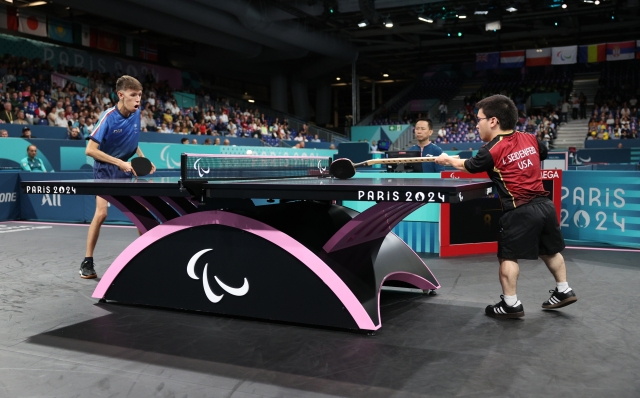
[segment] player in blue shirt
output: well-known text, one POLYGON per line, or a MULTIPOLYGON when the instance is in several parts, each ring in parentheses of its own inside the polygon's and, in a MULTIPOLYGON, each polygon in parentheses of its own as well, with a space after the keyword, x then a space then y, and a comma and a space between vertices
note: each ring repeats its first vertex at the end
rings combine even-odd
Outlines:
MULTIPOLYGON (((142 90, 142 86, 138 80, 130 76, 124 75, 117 80, 116 87, 118 102, 115 106, 104 111, 96 124, 88 142, 85 154, 94 158, 94 179, 130 178, 136 175, 129 160, 136 152, 139 157, 145 157, 138 146, 140 131, 140 105, 142 90)), ((96 211, 88 232, 86 251, 86 256, 80 267, 80 277, 87 279, 97 277, 94 267, 93 254, 100 232, 100 228, 107 216, 107 201, 96 195, 96 211)), ((156 166, 152 165, 151 174, 155 171, 156 166)))
MULTIPOLYGON (((415 136, 418 141, 417 145, 415 145, 407 149, 407 151, 418 150, 421 152, 421 157, 425 157, 432 156, 436 157, 443 153, 443 150, 439 147, 431 142, 430 137, 433 133, 432 121, 429 119, 420 119, 416 122, 415 129, 415 136)), ((422 172, 430 172, 432 173, 444 171, 444 166, 439 165, 434 162, 430 162, 428 163, 421 163, 422 167, 422 172)))

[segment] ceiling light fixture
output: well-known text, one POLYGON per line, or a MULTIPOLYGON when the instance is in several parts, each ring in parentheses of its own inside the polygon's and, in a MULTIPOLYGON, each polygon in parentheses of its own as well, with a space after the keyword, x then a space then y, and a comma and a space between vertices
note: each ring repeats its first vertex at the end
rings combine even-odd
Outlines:
POLYGON ((487 10, 477 10, 473 13, 476 15, 486 15, 490 12, 487 10))
POLYGON ((459 15, 458 13, 458 18, 461 19, 466 19, 467 17, 465 13, 460 13, 459 15))
POLYGON ((419 20, 425 22, 429 23, 433 23, 433 19, 431 17, 427 17, 422 14, 421 13, 418 17, 419 20))
POLYGON ((564 9, 568 8, 567 7, 567 4, 565 3, 563 3, 561 7, 564 9))
POLYGON ((367 21, 366 19, 358 23, 358 27, 362 28, 368 26, 369 24, 368 19, 367 21))
POLYGON ((382 76, 386 78, 387 77, 389 77, 389 74, 387 73, 383 73, 382 76))
POLYGON ((391 20, 387 18, 384 23, 384 26, 387 28, 392 28, 394 26, 392 21, 391 20))
POLYGON ((513 6, 508 6, 510 7, 506 8, 506 11, 511 12, 516 12, 517 10, 518 9, 513 6))
POLYGON ((25 5, 27 7, 31 7, 35 6, 46 5, 47 3, 47 1, 34 1, 36 2, 32 2, 25 5))
POLYGON ((342 79, 340 77, 336 77, 336 80, 339 81, 342 79))

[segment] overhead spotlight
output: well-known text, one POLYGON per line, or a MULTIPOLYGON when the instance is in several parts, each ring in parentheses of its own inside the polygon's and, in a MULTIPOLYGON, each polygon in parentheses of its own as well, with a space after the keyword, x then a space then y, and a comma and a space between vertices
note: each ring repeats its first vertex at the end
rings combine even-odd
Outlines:
POLYGON ((563 3, 561 7, 564 9, 568 8, 567 7, 567 4, 565 3, 563 3))
POLYGON ((422 14, 421 13, 418 17, 419 20, 425 22, 429 23, 433 23, 433 19, 430 17, 425 16, 422 14))
POLYGON ((473 13, 476 15, 486 15, 490 12, 487 10, 477 10, 473 13))
POLYGON ((362 28, 368 26, 369 24, 368 19, 367 21, 366 19, 358 23, 358 27, 362 28))
POLYGON ((252 99, 248 99, 249 104, 250 103, 254 103, 256 101, 252 99))
POLYGON ((464 34, 460 31, 458 31, 457 34, 458 37, 462 37, 463 35, 464 34))
POLYGON ((511 12, 516 12, 517 10, 518 9, 513 6, 508 6, 510 7, 506 8, 506 11, 511 12))
POLYGON ((342 79, 340 77, 336 77, 336 80, 339 81, 342 79))
POLYGON ((392 21, 391 21, 388 16, 387 18, 383 23, 386 28, 392 28, 394 26, 392 21))
POLYGON ((558 21, 554 22, 554 26, 558 26, 558 22, 556 22, 558 21))
POLYGON ((601 4, 600 3, 600 1, 599 0, 595 0, 594 4, 597 5, 601 4))
POLYGON ((464 13, 459 13, 458 16, 459 19, 465 19, 467 18, 466 13, 462 12, 464 13))
POLYGON ((383 73, 382 76, 386 78, 387 77, 389 77, 389 74, 387 73, 383 73))

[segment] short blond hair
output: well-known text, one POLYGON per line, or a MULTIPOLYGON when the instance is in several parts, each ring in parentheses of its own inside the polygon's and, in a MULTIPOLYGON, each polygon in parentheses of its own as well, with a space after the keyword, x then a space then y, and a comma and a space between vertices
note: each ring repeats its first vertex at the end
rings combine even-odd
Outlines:
POLYGON ((137 91, 141 91, 143 88, 141 83, 135 78, 127 75, 123 75, 117 80, 116 85, 116 92, 125 91, 129 89, 137 91))

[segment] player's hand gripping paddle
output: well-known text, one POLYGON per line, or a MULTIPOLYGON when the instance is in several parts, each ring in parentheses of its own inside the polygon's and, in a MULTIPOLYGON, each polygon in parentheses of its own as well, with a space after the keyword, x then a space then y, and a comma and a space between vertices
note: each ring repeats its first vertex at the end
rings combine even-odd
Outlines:
POLYGON ((138 177, 147 175, 151 172, 152 168, 152 163, 148 158, 142 157, 136 157, 131 160, 131 165, 135 173, 138 177))
MULTIPOLYGON (((416 158, 398 158, 376 159, 367 160, 367 161, 354 164, 350 159, 345 158, 337 159, 330 164, 330 173, 335 177, 339 179, 347 179, 352 177, 355 175, 357 167, 366 166, 370 166, 376 164, 394 164, 417 163, 435 162, 436 157, 420 157, 416 158)), ((450 158, 459 158, 459 154, 454 156, 450 158)))

